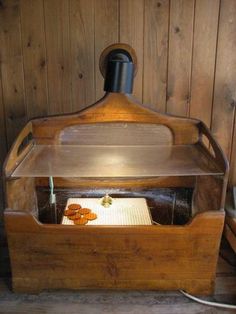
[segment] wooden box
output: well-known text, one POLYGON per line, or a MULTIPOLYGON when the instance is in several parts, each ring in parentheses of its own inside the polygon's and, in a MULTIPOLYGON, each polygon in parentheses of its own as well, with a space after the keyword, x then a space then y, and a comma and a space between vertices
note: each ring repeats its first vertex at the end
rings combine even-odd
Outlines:
POLYGON ((5 163, 6 191, 7 208, 5 212, 5 220, 12 270, 13 290, 23 292, 38 292, 44 289, 95 289, 99 288, 114 289, 149 289, 166 290, 183 289, 190 293, 209 294, 213 292, 219 246, 224 222, 224 203, 228 172, 228 164, 221 150, 204 124, 197 120, 176 117, 159 114, 137 104, 132 97, 122 94, 110 93, 95 105, 76 114, 43 118, 30 121, 22 131, 15 142, 5 163), (138 189, 165 187, 194 187, 192 203, 192 219, 186 224, 181 226, 171 225, 129 226, 71 226, 56 224, 43 224, 38 221, 38 204, 36 188, 45 185, 49 176, 54 177, 55 187, 78 191, 85 188, 125 188, 132 192, 138 189), (205 144, 208 140, 209 146, 205 144))
MULTIPOLYGON (((13 145, 4 166, 6 203, 5 222, 11 262, 13 290, 18 292, 39 292, 44 289, 145 289, 168 290, 183 289, 190 293, 209 294, 213 292, 217 261, 224 220, 224 205, 228 175, 228 163, 222 151, 204 124, 197 120, 164 115, 141 106, 133 97, 126 93, 108 92, 100 101, 86 109, 74 114, 35 119, 29 122, 22 131, 13 145), (193 192, 191 208, 191 216, 188 222, 177 226, 173 218, 167 225, 90 225, 82 226, 40 222, 39 218, 44 208, 42 194, 38 192, 40 188, 48 189, 48 178, 53 178, 58 199, 66 191, 68 198, 72 193, 76 198, 103 188, 105 193, 112 188, 121 192, 119 196, 144 197, 151 188, 155 199, 155 192, 162 188, 191 188, 193 192)), ((132 50, 123 44, 115 45, 118 51, 125 48, 132 57, 135 65, 136 57, 132 50)), ((101 70, 103 73, 107 53, 115 47, 109 46, 101 56, 101 70)), ((113 80, 109 87, 116 88, 117 81, 113 80)), ((47 191, 47 199, 51 197, 47 191)))

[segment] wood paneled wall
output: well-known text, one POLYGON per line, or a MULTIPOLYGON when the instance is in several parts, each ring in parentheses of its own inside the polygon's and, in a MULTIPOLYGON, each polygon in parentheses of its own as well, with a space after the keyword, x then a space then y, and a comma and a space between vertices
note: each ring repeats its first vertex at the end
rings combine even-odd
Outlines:
POLYGON ((160 111, 178 115, 200 118, 208 125, 231 161, 231 183, 236 184, 236 131, 235 124, 236 88, 236 0, 0 0, 0 54, 1 70, 0 99, 0 127, 1 161, 5 156, 6 152, 19 131, 30 118, 44 115, 76 111, 91 104, 103 95, 103 80, 99 70, 99 55, 105 47, 116 42, 128 43, 136 50, 138 58, 138 72, 135 80, 134 93, 139 100, 160 111))

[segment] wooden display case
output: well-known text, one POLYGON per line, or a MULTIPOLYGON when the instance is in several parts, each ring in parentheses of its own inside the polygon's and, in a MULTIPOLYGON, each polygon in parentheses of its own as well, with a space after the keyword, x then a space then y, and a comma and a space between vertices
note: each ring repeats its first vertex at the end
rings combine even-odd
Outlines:
POLYGON ((197 120, 164 115, 141 106, 131 95, 117 93, 106 93, 105 97, 92 106, 75 114, 41 118, 30 121, 21 132, 8 155, 4 168, 6 180, 6 200, 5 221, 11 262, 13 290, 21 292, 39 292, 44 289, 145 289, 168 290, 183 289, 190 293, 205 294, 213 294, 216 268, 220 241, 224 223, 224 204, 228 174, 228 163, 222 151, 204 124, 197 120), (127 190, 130 194, 152 188, 193 188, 192 207, 192 216, 187 224, 179 225, 79 226, 41 223, 37 218, 41 209, 36 191, 38 187, 48 186, 48 177, 54 177, 55 188, 69 190, 79 194, 81 190, 101 188, 105 190, 113 188, 127 190))

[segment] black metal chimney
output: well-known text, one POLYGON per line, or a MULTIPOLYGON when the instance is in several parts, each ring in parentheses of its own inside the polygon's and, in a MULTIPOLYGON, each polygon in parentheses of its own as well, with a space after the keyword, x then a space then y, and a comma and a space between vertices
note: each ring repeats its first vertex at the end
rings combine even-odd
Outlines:
POLYGON ((120 93, 124 93, 131 94, 133 89, 134 68, 134 64, 131 56, 127 50, 121 49, 114 49, 108 54, 107 59, 107 63, 105 79, 104 86, 104 91, 109 92, 120 93))

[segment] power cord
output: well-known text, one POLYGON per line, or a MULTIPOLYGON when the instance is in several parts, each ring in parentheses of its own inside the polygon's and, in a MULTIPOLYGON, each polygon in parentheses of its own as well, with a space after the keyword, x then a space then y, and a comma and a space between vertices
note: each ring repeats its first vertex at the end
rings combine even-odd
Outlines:
POLYGON ((194 301, 205 305, 217 307, 221 308, 232 309, 236 310, 236 305, 225 304, 223 303, 213 302, 205 300, 203 300, 190 294, 189 294, 186 292, 182 290, 179 290, 183 295, 190 299, 194 301))
POLYGON ((55 223, 57 223, 57 215, 56 198, 56 194, 54 192, 54 183, 53 178, 51 175, 49 178, 50 195, 49 201, 51 207, 52 206, 54 209, 54 215, 55 223))

